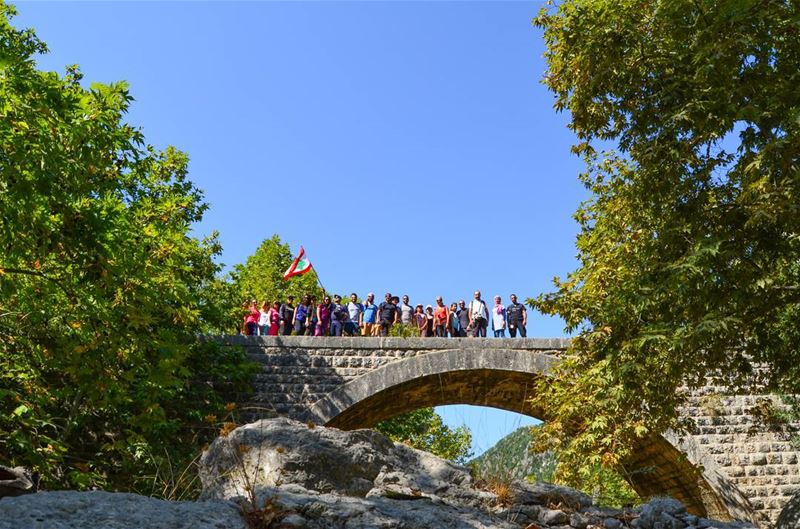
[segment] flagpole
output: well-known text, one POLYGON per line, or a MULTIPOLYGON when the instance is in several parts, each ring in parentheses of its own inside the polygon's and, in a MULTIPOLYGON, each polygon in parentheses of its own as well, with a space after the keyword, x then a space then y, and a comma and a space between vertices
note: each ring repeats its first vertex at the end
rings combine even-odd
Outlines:
POLYGON ((322 289, 323 291, 323 296, 327 294, 327 292, 325 288, 321 282, 319 274, 317 272, 316 268, 313 268, 314 273, 317 278, 317 282, 322 289))

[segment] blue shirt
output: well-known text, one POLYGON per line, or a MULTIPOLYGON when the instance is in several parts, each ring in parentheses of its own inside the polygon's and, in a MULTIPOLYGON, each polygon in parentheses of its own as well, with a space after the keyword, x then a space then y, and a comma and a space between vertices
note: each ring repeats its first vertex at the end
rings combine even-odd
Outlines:
POLYGON ((364 323, 376 323, 376 318, 378 307, 374 304, 364 304, 363 319, 364 323))
POLYGON ((308 309, 304 304, 300 304, 296 309, 295 314, 295 320, 303 322, 306 318, 308 313, 308 309))

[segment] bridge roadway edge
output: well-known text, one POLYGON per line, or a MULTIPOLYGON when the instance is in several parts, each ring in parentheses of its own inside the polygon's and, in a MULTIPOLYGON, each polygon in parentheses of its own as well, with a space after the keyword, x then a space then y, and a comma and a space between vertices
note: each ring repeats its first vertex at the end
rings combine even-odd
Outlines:
MULTIPOLYGON (((419 393, 429 391, 445 376, 453 392, 443 401, 432 405, 460 403, 490 405, 516 384, 526 384, 519 371, 501 369, 505 354, 521 358, 525 352, 536 354, 540 361, 536 369, 544 369, 543 358, 554 358, 564 352, 570 340, 560 338, 500 339, 288 337, 204 337, 233 346, 243 346, 252 358, 263 365, 254 382, 254 394, 241 404, 257 416, 283 415, 349 429, 373 425, 370 417, 378 406, 394 406, 397 410, 419 403, 419 393), (369 395, 369 378, 384 381, 375 387, 375 394, 369 395), (486 358, 495 357, 490 363, 475 364, 475 357, 486 358), (437 367, 430 364, 436 355, 445 363, 437 367), (504 382, 505 386, 492 393, 490 385, 504 382), (409 402, 402 402, 406 395, 411 395, 409 402), (338 419, 329 415, 340 411, 338 419), (360 396, 353 393, 360 385, 360 396), (391 364, 410 361, 402 366, 391 364)), ((667 487, 660 492, 676 496, 688 505, 700 501, 708 515, 750 519, 765 529, 772 526, 791 495, 800 490, 800 471, 797 452, 781 432, 755 431, 757 427, 747 412, 763 395, 727 395, 724 388, 709 387, 699 391, 682 413, 695 421, 698 432, 680 437, 671 431, 643 448, 641 460, 635 462, 640 468, 659 460, 661 475, 634 486, 648 494, 656 493, 654 487, 667 487), (692 471, 680 460, 686 460, 696 465, 703 477, 688 487, 681 483, 692 471), (719 400, 721 409, 709 409, 706 401, 710 395, 719 400)), ((541 417, 543 412, 500 406, 493 406, 541 417)))

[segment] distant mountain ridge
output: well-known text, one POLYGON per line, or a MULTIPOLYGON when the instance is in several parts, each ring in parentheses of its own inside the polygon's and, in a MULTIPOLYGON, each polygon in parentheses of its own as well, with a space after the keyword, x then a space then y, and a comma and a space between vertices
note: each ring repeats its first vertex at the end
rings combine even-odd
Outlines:
POLYGON ((480 476, 508 479, 524 479, 530 476, 537 481, 552 482, 556 464, 555 458, 551 452, 539 453, 533 453, 529 449, 533 436, 531 426, 523 426, 504 437, 493 446, 477 458, 473 459, 470 463, 477 471, 480 476))

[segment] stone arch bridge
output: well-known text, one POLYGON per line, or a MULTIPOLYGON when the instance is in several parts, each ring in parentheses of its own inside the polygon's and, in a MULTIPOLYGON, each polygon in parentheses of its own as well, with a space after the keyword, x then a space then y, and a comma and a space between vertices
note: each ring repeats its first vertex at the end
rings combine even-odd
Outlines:
MULTIPOLYGON (((536 381, 547 374, 569 343, 564 339, 494 339, 298 337, 254 337, 236 336, 222 339, 227 346, 244 346, 250 357, 263 365, 260 373, 255 376, 253 393, 239 406, 250 418, 280 415, 345 429, 368 428, 380 421, 422 407, 452 404, 467 404, 493 407, 546 419, 548 410, 532 409, 527 401, 536 381)), ((695 514, 721 519, 745 519, 764 529, 773 526, 785 504, 800 487, 799 455, 786 433, 757 425, 747 410, 759 403, 764 396, 728 394, 724 388, 708 387, 699 392, 682 412, 696 422, 696 433, 682 437, 670 432, 642 444, 634 457, 625 466, 634 488, 643 496, 664 494, 679 498, 695 514)))

